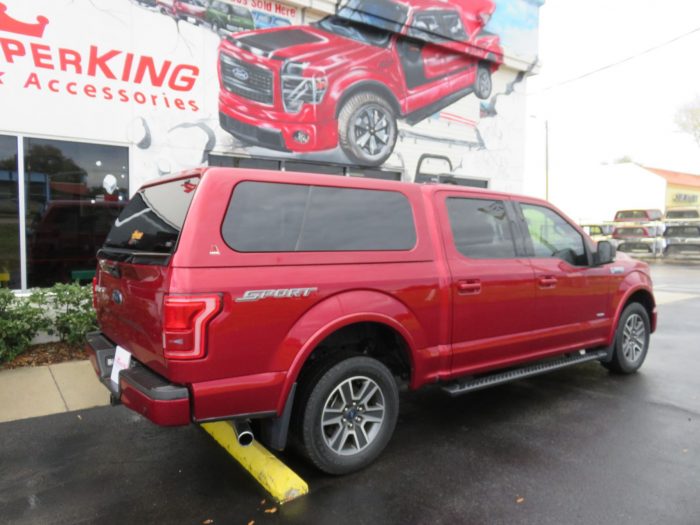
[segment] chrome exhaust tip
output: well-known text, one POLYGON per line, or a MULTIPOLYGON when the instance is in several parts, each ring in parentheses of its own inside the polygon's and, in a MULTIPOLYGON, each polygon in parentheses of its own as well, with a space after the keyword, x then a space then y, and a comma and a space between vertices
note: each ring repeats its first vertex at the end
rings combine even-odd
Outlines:
POLYGON ((233 425, 237 438, 239 445, 246 447, 252 444, 254 440, 254 436, 250 426, 247 421, 237 420, 233 420, 233 425))

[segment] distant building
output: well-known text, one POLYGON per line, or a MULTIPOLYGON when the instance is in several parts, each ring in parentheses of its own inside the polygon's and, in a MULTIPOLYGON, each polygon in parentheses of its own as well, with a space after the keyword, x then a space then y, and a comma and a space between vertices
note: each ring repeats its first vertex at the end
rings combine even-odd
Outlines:
POLYGON ((692 206, 700 206, 700 174, 681 173, 662 169, 645 167, 631 162, 618 164, 604 165, 569 178, 551 193, 551 200, 573 218, 581 223, 590 222, 612 221, 616 211, 626 209, 658 209, 665 212, 667 209, 692 206))
POLYGON ((655 168, 644 168, 666 180, 666 196, 665 205, 666 209, 691 206, 700 206, 700 174, 690 174, 655 168))

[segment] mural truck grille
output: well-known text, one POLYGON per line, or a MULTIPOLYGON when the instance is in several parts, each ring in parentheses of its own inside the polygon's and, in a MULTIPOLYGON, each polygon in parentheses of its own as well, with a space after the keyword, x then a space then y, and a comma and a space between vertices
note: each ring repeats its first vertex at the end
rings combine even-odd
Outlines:
POLYGON ((227 54, 221 54, 221 71, 223 83, 226 90, 242 97, 261 103, 271 105, 273 104, 273 75, 270 70, 257 66, 243 62, 227 54))

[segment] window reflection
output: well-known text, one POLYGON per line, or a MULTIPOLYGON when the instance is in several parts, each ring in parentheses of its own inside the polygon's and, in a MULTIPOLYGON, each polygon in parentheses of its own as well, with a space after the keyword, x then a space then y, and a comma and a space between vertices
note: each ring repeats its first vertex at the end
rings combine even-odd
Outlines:
POLYGON ((57 282, 90 281, 94 275, 96 262, 95 254, 102 244, 112 224, 128 200, 128 148, 41 139, 25 139, 25 169, 28 267, 28 283, 30 287, 52 285, 57 282))
POLYGON ((17 289, 21 287, 19 232, 18 170, 17 161, 17 138, 7 136, 0 136, 0 287, 6 287, 17 289))

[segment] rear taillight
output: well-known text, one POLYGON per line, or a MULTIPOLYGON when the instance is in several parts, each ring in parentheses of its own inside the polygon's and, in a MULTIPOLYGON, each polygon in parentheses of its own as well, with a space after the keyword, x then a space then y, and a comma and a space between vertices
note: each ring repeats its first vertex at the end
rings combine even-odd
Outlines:
POLYGON ((97 310, 97 297, 96 293, 97 283, 97 278, 95 275, 92 280, 92 299, 93 309, 97 310))
POLYGON ((206 353, 207 325, 219 312, 221 308, 221 297, 217 295, 166 295, 164 299, 163 320, 163 339, 164 357, 171 359, 198 359, 203 357, 206 353))

